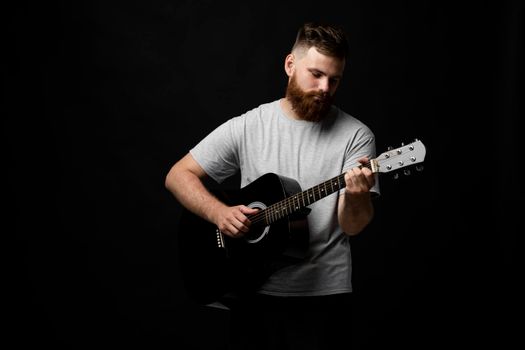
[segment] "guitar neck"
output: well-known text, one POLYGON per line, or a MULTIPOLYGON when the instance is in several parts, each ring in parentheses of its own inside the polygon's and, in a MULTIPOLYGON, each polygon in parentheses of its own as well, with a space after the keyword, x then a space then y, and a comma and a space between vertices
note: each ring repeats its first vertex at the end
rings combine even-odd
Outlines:
MULTIPOLYGON (((294 213, 323 198, 335 192, 340 190, 346 186, 344 177, 346 172, 335 177, 301 192, 290 196, 268 207, 261 212, 257 213, 257 217, 263 220, 265 225, 269 225, 278 220, 284 217, 294 213)), ((391 149, 366 163, 359 165, 359 168, 367 167, 374 173, 382 173, 394 171, 402 168, 415 165, 420 163, 424 160, 426 152, 425 148, 421 141, 417 140, 407 145, 403 145, 395 149, 391 149)))
POLYGON ((331 179, 310 188, 306 190, 288 197, 268 207, 260 214, 264 215, 266 225, 269 225, 278 220, 284 217, 292 214, 302 209, 327 196, 340 190, 346 186, 345 179, 344 181, 345 172, 331 179))
POLYGON ((338 191, 346 186, 343 173, 333 178, 299 193, 293 195, 279 202, 272 205, 266 209, 268 212, 268 216, 267 220, 269 224, 287 215, 289 215, 304 208, 325 197, 333 193, 338 191))

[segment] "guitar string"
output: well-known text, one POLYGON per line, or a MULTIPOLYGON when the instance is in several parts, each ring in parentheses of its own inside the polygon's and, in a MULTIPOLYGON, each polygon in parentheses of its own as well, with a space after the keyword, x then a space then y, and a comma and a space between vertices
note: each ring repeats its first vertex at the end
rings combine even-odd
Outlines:
POLYGON ((308 194, 313 195, 314 199, 309 205, 318 200, 330 194, 335 193, 335 191, 326 190, 327 183, 334 181, 336 178, 339 186, 339 179, 343 174, 314 187, 291 196, 266 208, 262 211, 256 214, 249 220, 253 223, 257 223, 266 219, 266 212, 274 212, 274 208, 276 214, 271 216, 275 216, 279 219, 294 212, 300 208, 308 205, 300 205, 301 197, 304 204, 306 196, 308 202, 308 194), (300 204, 298 209, 295 204, 296 200, 300 204), (315 197, 319 197, 316 201, 315 197))
POLYGON ((294 195, 293 198, 285 200, 281 202, 274 204, 267 208, 256 217, 251 219, 254 224, 260 221, 264 221, 266 218, 266 213, 268 212, 274 221, 283 217, 289 215, 303 207, 305 207, 311 204, 316 201, 321 199, 330 194, 334 193, 336 191, 325 191, 322 189, 313 189, 300 194, 294 195), (309 202, 308 195, 312 197, 313 195, 314 199, 311 203, 305 204, 305 197, 307 202, 309 202), (299 205, 299 207, 296 206, 296 201, 299 205), (300 203, 302 199, 303 204, 300 203))
MULTIPOLYGON (((293 204, 297 196, 303 197, 303 203, 304 201, 304 194, 313 191, 314 199, 317 194, 318 196, 331 194, 337 192, 335 191, 331 192, 327 194, 326 187, 327 183, 331 182, 335 179, 337 179, 339 185, 339 177, 344 176, 346 172, 331 179, 309 189, 301 192, 298 194, 293 195, 279 202, 273 204, 259 212, 250 217, 249 218, 252 224, 266 221, 266 214, 270 208, 290 208, 288 211, 293 212, 298 209, 292 208, 291 204, 293 204), (324 192, 321 188, 322 185, 324 188, 324 192)), ((366 163, 362 164, 358 167, 360 168, 365 167, 370 168, 370 162, 366 163)), ((282 215, 280 211, 277 215, 279 219, 291 213, 287 213, 283 215, 282 215)), ((307 204, 309 205, 314 202, 307 204)))
MULTIPOLYGON (((304 197, 309 193, 314 196, 314 200, 310 203, 308 205, 312 204, 314 202, 323 198, 327 195, 331 194, 336 192, 325 191, 321 189, 311 189, 292 196, 293 198, 284 200, 280 202, 274 204, 266 208, 260 212, 255 214, 249 219, 254 224, 266 220, 266 212, 275 213, 276 214, 269 214, 273 217, 279 219, 285 216, 289 215, 299 209, 294 205, 296 200, 300 203, 300 199, 296 199, 298 197, 302 198, 304 203, 304 197), (319 197, 316 201, 315 197, 319 197)), ((300 207, 307 206, 307 205, 300 205, 300 207)))
MULTIPOLYGON (((281 212, 277 212, 277 220, 282 218, 298 210, 298 208, 292 208, 289 204, 294 204, 294 200, 300 195, 303 200, 303 206, 299 206, 300 208, 308 205, 304 205, 304 194, 308 194, 308 191, 313 191, 314 201, 308 204, 309 205, 323 198, 329 194, 335 193, 336 191, 329 192, 325 191, 323 196, 320 187, 324 186, 325 190, 328 183, 335 179, 345 175, 345 172, 323 183, 301 192, 298 194, 293 195, 279 202, 273 204, 250 217, 249 216, 251 223, 257 223, 266 220, 267 215, 265 214, 272 208, 277 208, 286 209, 285 207, 289 208, 291 213, 287 213, 283 214, 281 212), (316 194, 320 196, 316 201, 315 198, 316 194)), ((366 162, 366 163, 359 165, 360 169, 364 167, 370 168, 371 161, 366 162)), ((273 222, 273 214, 271 214, 273 222)), ((339 178, 338 180, 337 180, 339 185, 339 178)))
MULTIPOLYGON (((298 194, 293 195, 279 202, 273 204, 260 212, 255 214, 251 217, 250 221, 253 223, 257 223, 266 219, 266 213, 272 208, 277 208, 284 209, 289 208, 288 212, 289 211, 293 212, 298 209, 291 208, 296 205, 294 203, 296 197, 301 196, 304 203, 304 195, 310 193, 308 192, 313 192, 314 198, 317 196, 321 198, 318 199, 324 198, 324 196, 335 192, 335 191, 327 193, 326 189, 326 185, 337 179, 338 185, 340 180, 339 178, 345 175, 345 172, 327 181, 302 192, 298 194), (324 188, 323 190, 322 185, 324 188)), ((291 213, 284 214, 278 213, 276 218, 279 219, 291 213)), ((370 161, 358 167, 362 168, 364 166, 369 167, 370 161)), ((307 205, 309 205, 318 200, 312 202, 307 205)))

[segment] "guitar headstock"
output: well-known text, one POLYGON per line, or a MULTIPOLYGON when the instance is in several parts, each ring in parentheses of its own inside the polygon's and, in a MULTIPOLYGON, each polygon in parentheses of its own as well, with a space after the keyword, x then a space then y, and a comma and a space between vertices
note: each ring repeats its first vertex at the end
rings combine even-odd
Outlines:
MULTIPOLYGON (((376 172, 385 173, 395 171, 404 168, 415 166, 418 171, 422 170, 422 165, 417 165, 424 161, 426 150, 422 142, 416 139, 414 142, 406 145, 402 144, 399 148, 391 149, 379 155, 374 161, 373 167, 376 172)), ((409 169, 404 170, 409 173, 409 169)))

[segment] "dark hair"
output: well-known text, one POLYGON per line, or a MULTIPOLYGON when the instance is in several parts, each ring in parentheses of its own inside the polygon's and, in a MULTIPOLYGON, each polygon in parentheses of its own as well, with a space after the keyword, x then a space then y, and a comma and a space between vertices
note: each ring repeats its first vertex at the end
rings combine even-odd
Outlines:
POLYGON ((322 54, 339 58, 346 58, 348 54, 348 44, 346 35, 344 31, 341 27, 334 25, 324 24, 313 22, 307 22, 299 30, 292 51, 298 48, 301 49, 308 49, 313 46, 322 54))

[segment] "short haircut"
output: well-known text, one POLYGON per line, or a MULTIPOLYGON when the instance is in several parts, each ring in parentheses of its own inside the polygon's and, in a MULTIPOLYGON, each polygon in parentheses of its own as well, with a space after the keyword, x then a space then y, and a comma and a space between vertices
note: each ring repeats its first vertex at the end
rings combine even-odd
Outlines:
POLYGON ((339 26, 314 22, 307 22, 298 31, 296 40, 291 51, 307 51, 310 47, 314 47, 322 54, 343 59, 347 57, 348 53, 349 47, 346 35, 343 29, 339 26))

